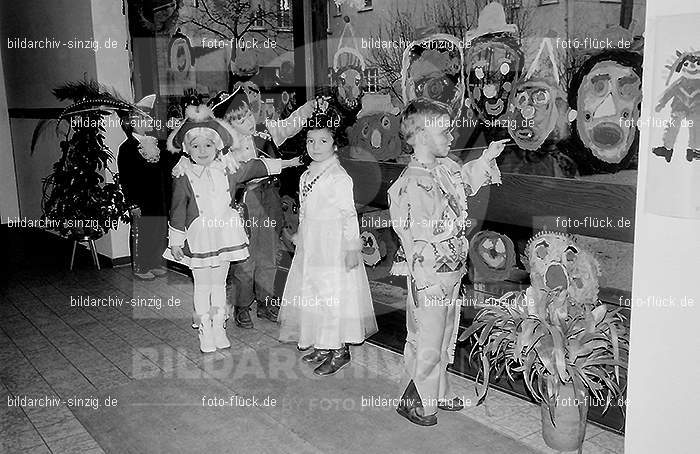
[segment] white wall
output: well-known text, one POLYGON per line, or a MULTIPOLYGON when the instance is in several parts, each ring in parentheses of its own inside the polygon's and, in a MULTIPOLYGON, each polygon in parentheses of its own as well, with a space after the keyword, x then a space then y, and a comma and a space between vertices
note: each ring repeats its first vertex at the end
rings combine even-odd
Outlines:
MULTIPOLYGON (((68 102, 59 102, 50 91, 64 82, 91 78, 114 88, 127 99, 132 98, 131 74, 129 53, 126 49, 128 30, 120 1, 104 0, 77 1, 73 0, 24 0, 20 8, 0 0, 0 40, 5 83, 0 84, 7 88, 7 108, 14 109, 64 107, 68 102), (99 50, 85 49, 74 49, 64 46, 53 49, 16 49, 8 47, 7 42, 15 38, 34 40, 55 39, 63 42, 93 40, 99 42, 99 50), (105 48, 106 39, 117 42, 117 48, 105 48)), ((11 134, 2 129, 4 118, 0 116, 1 158, 0 164, 1 216, 5 219, 12 211, 11 177, 17 179, 15 199, 19 199, 20 216, 37 220, 41 215, 42 180, 51 172, 53 163, 59 158, 59 140, 53 132, 53 127, 48 128, 39 140, 35 152, 30 154, 31 137, 38 120, 30 118, 12 118, 10 122, 11 134), (15 160, 13 166, 6 165, 11 159, 15 160), (16 169, 16 174, 9 174, 10 169, 16 169)), ((112 231, 97 242, 98 251, 112 259, 129 256, 128 226, 122 224, 116 232, 112 231)), ((118 147, 125 137, 121 129, 116 126, 107 128, 105 142, 116 158, 118 147)), ((7 115, 3 104, 4 98, 0 92, 0 115, 7 115)), ((117 171, 114 160, 112 170, 117 171)))
MULTIPOLYGON (((645 299, 649 296, 675 298, 676 307, 647 307, 638 304, 632 309, 627 422, 624 452, 635 454, 642 453, 669 453, 680 454, 697 452, 700 369, 700 336, 697 329, 700 324, 700 278, 698 274, 700 251, 700 220, 669 218, 645 213, 646 176, 649 163, 651 146, 659 145, 650 142, 651 130, 642 128, 640 144, 639 178, 637 196, 633 290, 633 299, 645 299), (693 298, 695 303, 694 307, 681 307, 682 298, 693 298)), ((700 3, 696 0, 648 0, 646 22, 642 119, 650 116, 656 100, 651 97, 651 77, 657 77, 659 67, 668 63, 668 55, 654 55, 654 42, 665 37, 656 35, 655 18, 666 15, 700 14, 700 3)), ((696 29, 687 35, 688 46, 694 41, 696 50, 700 39, 700 30, 696 29)))
MULTIPOLYGON (((122 13, 122 2, 98 0, 91 0, 92 16, 92 24, 94 39, 101 44, 100 48, 95 54, 95 62, 98 82, 114 88, 120 94, 130 100, 134 99, 131 79, 130 56, 126 44, 129 38, 128 33, 127 19, 122 13), (116 48, 105 48, 104 43, 108 40, 117 44, 116 48)), ((111 258, 117 258, 129 256, 129 226, 120 222, 119 228, 115 231, 111 231, 97 242, 98 251, 111 258)), ((108 124, 116 126, 106 127, 105 144, 111 149, 115 159, 111 162, 110 167, 112 171, 117 172, 116 160, 119 146, 125 139, 123 131, 117 127, 118 120, 114 114, 108 124)))
POLYGON ((15 171, 15 165, 12 145, 6 94, 4 76, 2 57, 2 53, 0 53, 0 224, 6 224, 8 218, 19 217, 19 204, 15 171))

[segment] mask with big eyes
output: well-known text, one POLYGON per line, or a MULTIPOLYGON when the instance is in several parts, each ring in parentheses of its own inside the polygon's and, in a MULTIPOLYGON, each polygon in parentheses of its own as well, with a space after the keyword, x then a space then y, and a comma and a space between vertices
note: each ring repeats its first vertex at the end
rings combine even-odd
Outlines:
POLYGON ((425 78, 417 81, 415 88, 416 96, 433 100, 438 101, 444 104, 448 104, 454 97, 457 90, 455 82, 448 76, 439 76, 441 77, 425 78))
POLYGON ((401 79, 402 95, 406 103, 416 99, 428 99, 444 105, 449 109, 454 119, 458 116, 464 103, 465 88, 463 43, 457 40, 454 36, 445 34, 436 34, 414 41, 404 49, 402 60, 401 79))
POLYGON ((510 95, 508 107, 508 132, 520 148, 528 150, 537 150, 544 142, 552 132, 556 124, 559 115, 555 97, 553 93, 559 96, 559 91, 543 81, 527 81, 517 85, 510 95))
POLYGON ((354 158, 361 158, 361 153, 368 153, 378 161, 383 161, 396 158, 401 152, 401 143, 399 135, 400 121, 397 116, 389 113, 381 113, 358 118, 356 122, 348 130, 348 139, 351 146, 351 153, 355 154, 354 158))
POLYGON ((380 262, 382 258, 386 256, 386 246, 383 241, 378 238, 378 232, 375 230, 365 230, 360 233, 360 239, 362 240, 363 246, 361 250, 361 254, 363 258, 364 263, 370 266, 374 266, 380 262))
POLYGON ((488 35, 472 42, 467 58, 468 88, 472 106, 482 120, 496 120, 506 112, 509 96, 515 82, 520 77, 523 67, 523 56, 514 39, 507 35, 502 36, 488 35))
POLYGON ((609 163, 620 163, 628 154, 636 133, 636 123, 640 114, 641 90, 641 79, 631 68, 612 61, 600 61, 583 78, 577 93, 577 130, 583 144, 601 161, 609 163))
POLYGON ((338 93, 338 102, 345 108, 352 110, 358 107, 363 88, 361 72, 357 69, 353 67, 340 69, 334 78, 338 93))
POLYGON ((483 230, 474 235, 469 244, 469 270, 470 276, 474 282, 495 282, 507 279, 515 265, 515 249, 512 240, 505 235, 493 231, 483 230))
POLYGON ((526 247, 526 254, 529 263, 531 286, 536 295, 553 294, 560 300, 565 296, 581 304, 592 304, 597 301, 599 268, 597 260, 587 251, 576 244, 572 238, 564 234, 558 233, 543 233, 531 238, 526 247))

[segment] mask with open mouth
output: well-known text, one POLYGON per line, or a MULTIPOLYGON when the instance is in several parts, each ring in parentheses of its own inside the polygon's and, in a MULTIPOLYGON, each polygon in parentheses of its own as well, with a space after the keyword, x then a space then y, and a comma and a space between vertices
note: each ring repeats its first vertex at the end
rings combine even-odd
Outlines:
POLYGON ((598 159, 607 163, 620 163, 629 152, 636 133, 636 124, 640 114, 641 92, 641 79, 633 68, 614 61, 605 60, 597 62, 583 77, 577 92, 577 130, 582 142, 593 154, 598 159))
POLYGON ((509 118, 508 125, 509 133, 519 147, 528 150, 537 150, 547 138, 554 128, 559 114, 554 98, 552 87, 541 81, 532 81, 520 84, 512 94, 509 104, 509 118))
POLYGON ((528 291, 534 313, 555 312, 565 319, 569 304, 594 305, 597 301, 599 286, 598 278, 600 274, 599 263, 592 254, 577 244, 571 236, 556 232, 543 232, 536 235, 527 243, 525 255, 527 259, 530 275, 531 287, 528 291))
POLYGON ((519 147, 526 150, 538 150, 554 130, 560 116, 559 105, 565 104, 564 94, 559 85, 559 70, 550 38, 544 38, 539 50, 526 75, 517 82, 510 94, 508 105, 507 124, 509 133, 519 147))

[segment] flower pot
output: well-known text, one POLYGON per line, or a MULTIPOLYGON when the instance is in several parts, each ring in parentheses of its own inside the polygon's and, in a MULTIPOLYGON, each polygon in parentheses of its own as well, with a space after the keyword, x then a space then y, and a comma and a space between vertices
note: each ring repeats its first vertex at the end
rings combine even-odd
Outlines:
POLYGON ((569 383, 560 387, 556 408, 552 408, 554 422, 553 426, 549 409, 545 402, 541 404, 542 434, 545 443, 551 448, 560 451, 571 451, 579 449, 584 440, 586 425, 586 417, 588 410, 588 403, 584 396, 576 396, 573 385, 569 383), (581 409, 583 414, 581 418, 581 409))

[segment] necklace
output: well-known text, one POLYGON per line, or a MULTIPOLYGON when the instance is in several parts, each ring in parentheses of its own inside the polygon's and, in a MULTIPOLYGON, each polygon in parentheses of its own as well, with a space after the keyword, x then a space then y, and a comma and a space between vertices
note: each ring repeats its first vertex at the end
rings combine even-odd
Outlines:
POLYGON ((417 159, 415 155, 411 155, 411 160, 415 162, 419 165, 424 169, 431 172, 432 168, 428 167, 428 165, 421 161, 417 159))
POLYGON ((331 165, 328 165, 317 175, 310 181, 306 181, 308 178, 308 174, 302 183, 301 190, 301 199, 304 200, 312 190, 314 186, 321 176, 325 174, 331 167, 331 165))

